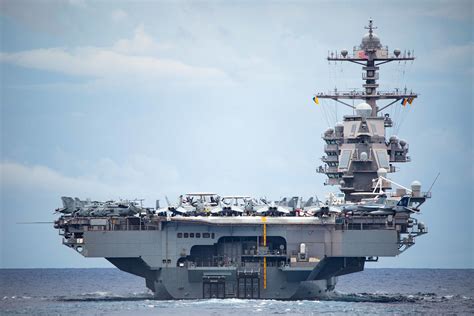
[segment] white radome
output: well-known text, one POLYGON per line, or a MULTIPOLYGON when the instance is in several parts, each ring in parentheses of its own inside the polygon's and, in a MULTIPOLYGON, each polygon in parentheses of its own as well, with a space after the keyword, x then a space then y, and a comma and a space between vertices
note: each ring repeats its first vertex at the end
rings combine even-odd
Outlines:
POLYGON ((378 176, 386 177, 387 173, 387 170, 384 168, 379 168, 377 171, 378 176))
POLYGON ((355 108, 357 115, 364 117, 367 117, 371 115, 372 111, 372 107, 368 104, 364 102, 359 104, 355 107, 355 108))

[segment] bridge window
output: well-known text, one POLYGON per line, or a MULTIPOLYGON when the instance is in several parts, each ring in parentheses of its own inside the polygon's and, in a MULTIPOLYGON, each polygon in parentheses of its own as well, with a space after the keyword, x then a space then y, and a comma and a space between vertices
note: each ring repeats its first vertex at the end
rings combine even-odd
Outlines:
POLYGON ((210 233, 203 233, 203 238, 210 238, 210 233))
POLYGON ((201 234, 200 233, 196 233, 195 237, 196 235, 196 238, 200 238, 201 236, 201 234))
POLYGON ((188 233, 184 233, 184 238, 188 238, 189 236, 189 234, 188 233))
POLYGON ((194 233, 190 233, 190 238, 194 238, 194 233))
POLYGON ((182 235, 184 234, 180 233, 177 233, 177 238, 182 238, 183 236, 182 235))

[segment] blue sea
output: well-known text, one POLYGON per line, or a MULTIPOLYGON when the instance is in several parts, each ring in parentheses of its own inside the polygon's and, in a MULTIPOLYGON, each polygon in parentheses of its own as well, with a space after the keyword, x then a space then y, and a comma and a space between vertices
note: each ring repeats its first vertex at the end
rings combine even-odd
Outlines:
POLYGON ((400 315, 411 314, 438 314, 461 315, 474 313, 474 270, 424 269, 368 269, 362 272, 340 277, 334 297, 329 300, 313 300, 291 301, 226 299, 162 301, 154 300, 152 295, 146 288, 143 279, 114 269, 0 269, 0 314, 5 315, 150 315, 251 315, 330 315, 351 314, 355 315, 392 314, 400 315))

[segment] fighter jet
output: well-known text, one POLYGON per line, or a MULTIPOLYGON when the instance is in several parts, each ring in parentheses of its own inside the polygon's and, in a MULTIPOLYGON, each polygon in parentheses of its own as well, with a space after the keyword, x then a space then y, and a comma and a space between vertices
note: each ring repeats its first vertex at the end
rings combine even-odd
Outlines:
POLYGON ((63 204, 63 208, 57 209, 56 209, 55 213, 61 213, 65 215, 84 216, 88 216, 91 208, 97 206, 87 201, 82 201, 78 198, 66 197, 62 196, 61 199, 63 204))
POLYGON ((61 213, 66 215, 67 214, 72 214, 76 209, 74 198, 62 196, 61 198, 63 205, 63 207, 55 210, 55 213, 61 213))
POLYGON ((289 214, 290 214, 291 208, 290 208, 286 206, 281 206, 277 203, 273 201, 270 202, 263 198, 262 197, 261 201, 264 205, 256 210, 256 213, 265 216, 285 216, 289 214))
POLYGON ((281 206, 286 206, 288 207, 290 211, 289 216, 296 216, 300 214, 302 210, 302 198, 297 196, 294 196, 288 200, 286 197, 279 202, 280 207, 281 206))
POLYGON ((211 215, 232 216, 241 216, 244 212, 247 205, 247 201, 251 198, 247 196, 224 196, 218 201, 218 205, 210 210, 211 215))
MULTIPOLYGON (((414 213, 418 212, 417 207, 422 204, 413 205, 419 201, 415 198, 413 203, 410 203, 413 198, 409 196, 405 196, 401 198, 397 197, 389 197, 384 193, 380 193, 372 199, 362 199, 361 203, 354 204, 350 204, 342 206, 342 211, 346 213, 366 215, 393 215, 396 213, 400 213, 407 212, 414 213)), ((419 198, 420 200, 424 198, 419 198)))
POLYGON ((168 206, 166 207, 158 208, 157 211, 158 214, 164 216, 177 216, 175 215, 187 216, 189 212, 189 210, 183 207, 183 195, 180 195, 179 199, 177 204, 171 204, 167 196, 165 196, 168 206))
POLYGON ((317 196, 314 198, 315 197, 311 197, 307 200, 309 201, 304 202, 303 207, 302 205, 303 216, 317 216, 316 214, 320 213, 322 207, 326 206, 323 202, 319 200, 317 196))

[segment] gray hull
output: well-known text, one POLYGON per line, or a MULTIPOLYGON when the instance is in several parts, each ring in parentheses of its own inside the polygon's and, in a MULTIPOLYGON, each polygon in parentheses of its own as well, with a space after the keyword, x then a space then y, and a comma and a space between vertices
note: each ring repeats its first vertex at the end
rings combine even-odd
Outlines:
POLYGON ((385 217, 361 219, 365 223, 355 224, 356 218, 351 218, 350 222, 336 221, 335 217, 324 218, 290 217, 178 217, 169 218, 154 216, 143 222, 138 218, 105 218, 101 220, 85 218, 70 218, 59 224, 67 233, 63 242, 86 257, 104 257, 121 270, 143 277, 148 288, 154 292, 157 299, 241 298, 264 299, 308 299, 326 296, 335 288, 338 276, 363 270, 367 259, 380 256, 396 256, 404 242, 399 238, 406 226, 406 218, 397 218, 388 226, 385 217))

